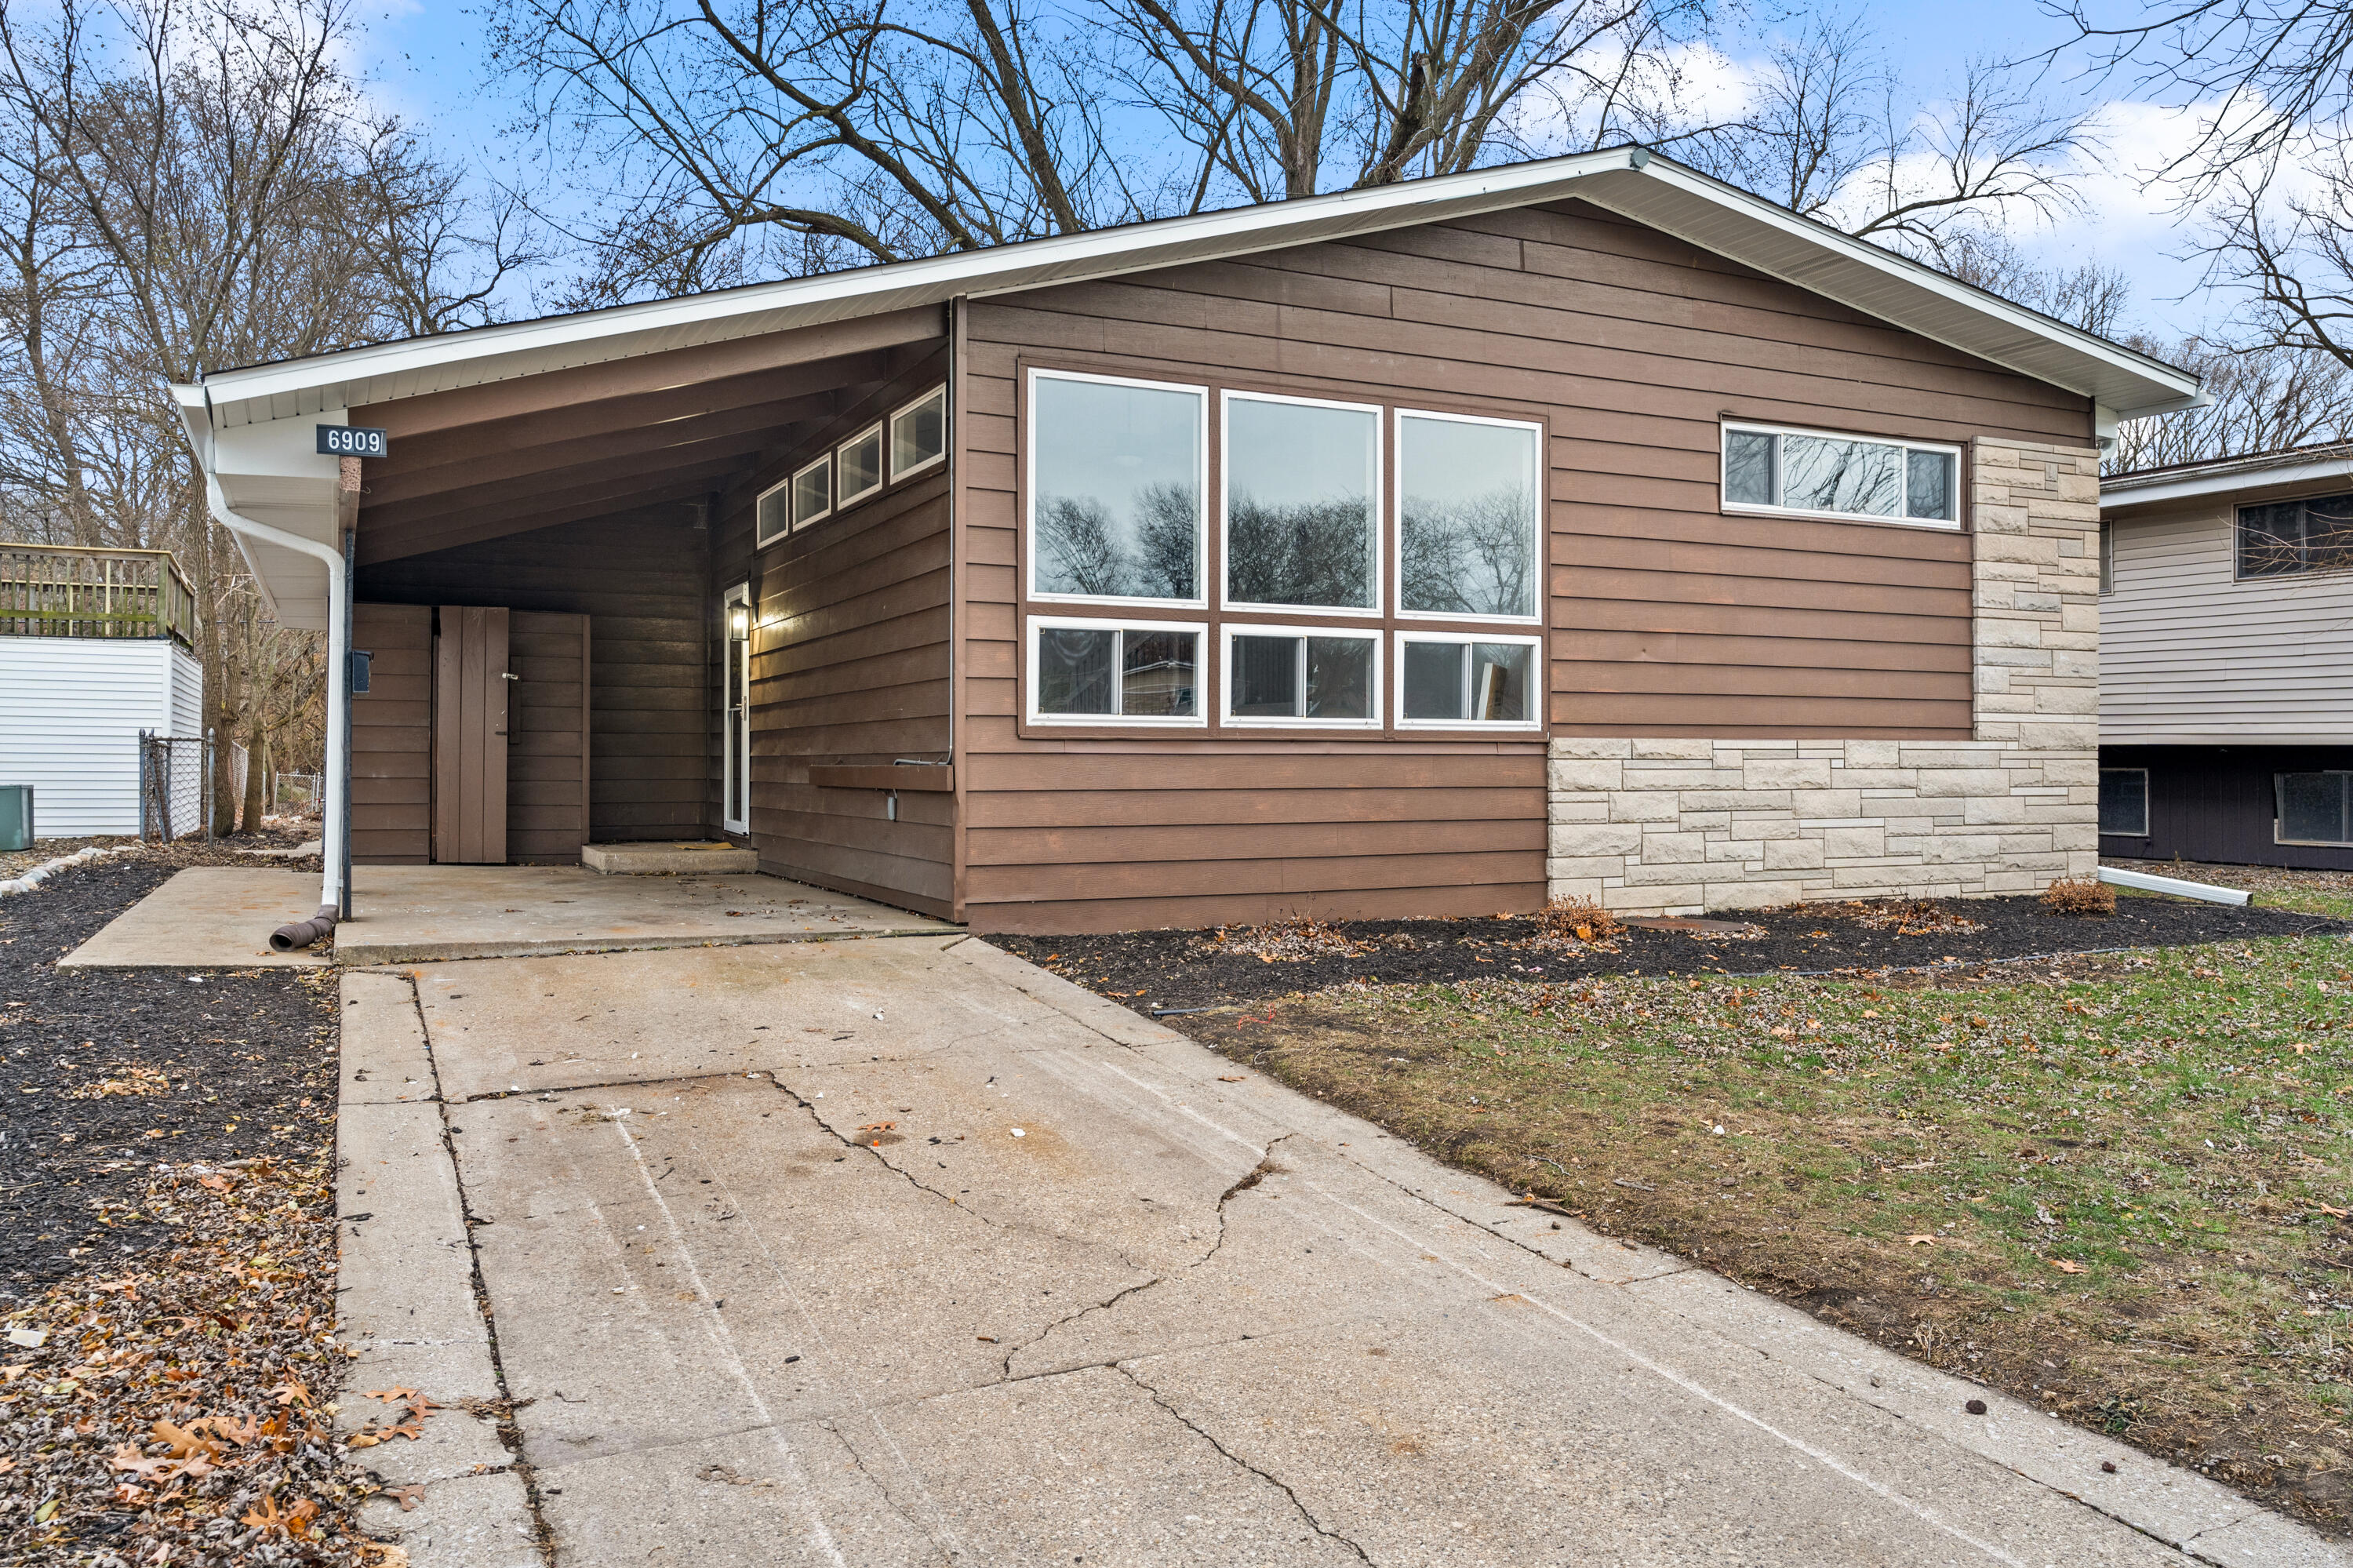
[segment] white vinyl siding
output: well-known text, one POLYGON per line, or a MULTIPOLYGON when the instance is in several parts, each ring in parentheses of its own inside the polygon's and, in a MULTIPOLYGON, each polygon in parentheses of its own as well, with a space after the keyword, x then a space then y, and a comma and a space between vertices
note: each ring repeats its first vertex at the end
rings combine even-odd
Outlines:
POLYGON ((44 839, 138 832, 139 731, 191 736, 201 734, 201 667, 191 655, 166 641, 0 637, 0 783, 34 785, 37 832, 44 839))
POLYGON ((2100 600, 2100 736, 2105 745, 2342 744, 2353 739, 2353 572, 2290 575, 2239 580, 2234 574, 2234 506, 2227 497, 2147 518, 2121 517, 2112 523, 2112 588, 2100 600))

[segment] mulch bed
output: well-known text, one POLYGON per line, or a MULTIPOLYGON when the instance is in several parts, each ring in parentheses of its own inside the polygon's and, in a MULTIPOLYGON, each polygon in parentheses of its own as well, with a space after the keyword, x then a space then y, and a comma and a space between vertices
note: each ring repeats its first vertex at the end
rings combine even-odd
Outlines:
POLYGON ((2193 945, 2238 938, 2353 931, 2347 923, 2289 912, 2151 898, 2123 900, 2114 916, 2054 916, 2035 898, 2021 896, 1899 905, 1885 902, 1801 905, 1723 916, 1759 930, 1754 938, 1631 927, 1603 942, 1548 944, 1533 917, 1328 922, 1292 929, 1160 930, 1092 936, 990 938, 991 942, 1144 1013, 1244 1003, 1352 983, 1419 984, 1530 976, 1548 980, 1607 974, 1755 974, 1862 971, 2121 948, 2193 945))
POLYGON ((58 873, 33 892, 0 900, 0 1314, 11 1334, 0 1343, 0 1559, 92 1564, 357 1563, 385 1555, 350 1534, 350 1508, 364 1480, 331 1448, 323 1428, 342 1359, 332 1341, 335 1242, 332 1193, 337 1039, 332 973, 281 970, 58 971, 54 962, 186 864, 284 864, 234 854, 256 840, 158 846, 58 873))

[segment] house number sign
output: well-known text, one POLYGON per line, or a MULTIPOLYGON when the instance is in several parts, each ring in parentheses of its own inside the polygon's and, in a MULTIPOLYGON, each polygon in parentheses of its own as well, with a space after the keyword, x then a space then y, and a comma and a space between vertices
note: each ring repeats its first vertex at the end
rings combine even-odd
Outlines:
POLYGON ((318 454, 384 458, 388 450, 387 430, 380 429, 321 424, 316 427, 318 454))

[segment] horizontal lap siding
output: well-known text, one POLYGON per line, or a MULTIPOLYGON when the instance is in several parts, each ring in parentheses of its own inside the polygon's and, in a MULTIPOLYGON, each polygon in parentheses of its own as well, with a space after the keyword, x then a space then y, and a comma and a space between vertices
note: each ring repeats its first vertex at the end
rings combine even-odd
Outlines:
POLYGON ((353 610, 353 647, 371 653, 369 692, 354 695, 352 704, 352 854, 361 863, 423 864, 430 860, 432 656, 433 609, 429 606, 356 603, 353 610))
POLYGON ((512 863, 576 864, 588 831, 584 798, 591 781, 584 775, 583 760, 586 665, 589 620, 583 615, 518 611, 509 617, 509 670, 519 677, 512 688, 509 715, 507 808, 507 853, 512 863))
POLYGON ((750 836, 766 871, 942 916, 953 909, 954 798, 945 791, 901 791, 895 821, 883 789, 816 787, 808 781, 811 767, 948 760, 950 747, 950 567, 948 481, 944 463, 897 483, 762 550, 754 548, 756 494, 945 379, 945 354, 930 353, 792 451, 777 455, 725 495, 715 528, 713 597, 748 580, 755 608, 751 694, 753 740, 750 836))
POLYGON ((1025 354, 1153 378, 1219 376, 1311 394, 1547 417, 1551 427, 1548 639, 1553 734, 1965 738, 1970 734, 1970 542, 1964 533, 1722 514, 1717 502, 1718 426, 1724 416, 1959 443, 1979 437, 2083 443, 2091 433, 2084 402, 1576 203, 970 303, 957 433, 963 506, 965 912, 977 929, 1082 930, 1311 914, 1466 914, 1528 907, 1542 901, 1546 805, 1542 744, 1335 743, 1089 742, 1021 737, 1017 726, 1017 366, 1025 354))
MULTIPOLYGON (((689 525, 632 518, 573 523, 359 568, 358 597, 419 605, 501 605, 517 611, 586 615, 590 643, 590 835, 596 842, 678 840, 707 836, 716 826, 708 715, 706 593, 708 535, 689 525)), ((536 800, 551 781, 527 777, 513 788, 536 800)))

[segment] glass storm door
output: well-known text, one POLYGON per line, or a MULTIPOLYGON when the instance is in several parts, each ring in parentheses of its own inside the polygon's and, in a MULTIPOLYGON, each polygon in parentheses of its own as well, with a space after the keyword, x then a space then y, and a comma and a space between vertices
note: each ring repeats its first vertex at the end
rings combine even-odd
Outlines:
POLYGON ((749 832, 749 806, 751 740, 749 692, 751 643, 748 586, 740 586, 728 591, 723 605, 723 827, 728 832, 749 832))

